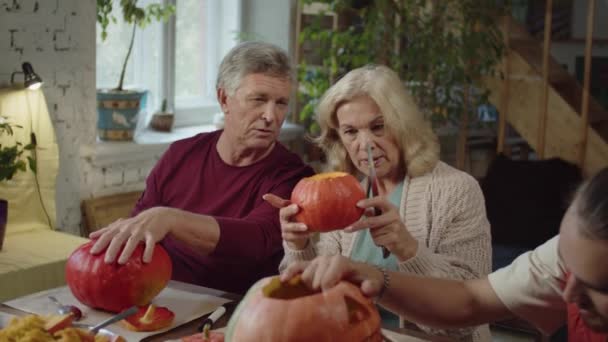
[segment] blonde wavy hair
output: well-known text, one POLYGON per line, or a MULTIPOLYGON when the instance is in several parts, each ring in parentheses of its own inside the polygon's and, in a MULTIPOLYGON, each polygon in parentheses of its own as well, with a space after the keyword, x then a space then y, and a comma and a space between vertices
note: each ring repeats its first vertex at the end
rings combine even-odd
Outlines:
POLYGON ((384 125, 391 137, 394 138, 401 152, 401 165, 405 166, 406 173, 413 177, 420 176, 429 172, 434 168, 439 158, 439 145, 437 137, 412 97, 396 73, 386 66, 378 65, 368 65, 363 67, 352 70, 331 87, 325 93, 318 106, 318 121, 321 133, 314 141, 326 154, 328 163, 327 168, 331 170, 348 172, 353 174, 357 171, 339 137, 338 130, 337 109, 343 104, 359 96, 369 96, 376 103, 384 117, 384 125))

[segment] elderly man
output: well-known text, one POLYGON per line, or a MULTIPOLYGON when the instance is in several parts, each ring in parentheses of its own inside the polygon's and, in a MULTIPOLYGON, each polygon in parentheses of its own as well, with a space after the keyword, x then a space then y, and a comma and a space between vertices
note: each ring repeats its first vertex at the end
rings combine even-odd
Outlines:
POLYGON ((532 251, 521 255, 510 265, 496 271, 484 279, 461 281, 455 281, 417 277, 400 273, 389 272, 361 263, 355 263, 341 256, 318 258, 313 261, 294 264, 281 276, 285 280, 301 272, 303 281, 316 288, 326 288, 334 285, 341 279, 347 279, 360 284, 363 292, 377 296, 381 304, 417 322, 440 327, 458 327, 481 324, 514 316, 518 316, 531 322, 546 333, 550 333, 565 323, 567 317, 569 341, 584 342, 608 342, 608 268, 605 263, 608 258, 608 168, 601 171, 581 187, 561 222, 560 234, 532 251))
POLYGON ((170 254, 174 265, 173 279, 241 294, 260 278, 277 273, 279 263, 283 255, 281 234, 278 211, 262 199, 262 195, 268 192, 287 198, 301 177, 310 176, 314 172, 276 140, 287 111, 291 87, 291 67, 287 56, 281 49, 269 44, 258 42, 247 42, 234 47, 222 60, 216 85, 218 101, 225 115, 224 130, 201 134, 173 143, 148 176, 146 188, 129 219, 120 220, 90 235, 96 242, 90 253, 97 254, 105 250, 105 262, 125 263, 140 242, 145 241, 144 263, 151 259, 155 243, 160 242, 170 254))

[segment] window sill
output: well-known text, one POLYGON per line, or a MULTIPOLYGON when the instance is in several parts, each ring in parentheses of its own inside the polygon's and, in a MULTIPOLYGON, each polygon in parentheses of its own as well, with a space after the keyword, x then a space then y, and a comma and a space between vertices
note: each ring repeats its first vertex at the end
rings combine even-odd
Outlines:
MULTIPOLYGON (((199 125, 197 126, 191 126, 175 128, 169 133, 158 132, 147 129, 136 135, 134 141, 122 142, 118 142, 98 141, 95 145, 83 146, 81 149, 81 156, 87 160, 95 167, 106 167, 123 163, 134 163, 153 160, 162 154, 169 146, 172 142, 190 137, 203 132, 210 132, 217 129, 215 125, 199 125)), ((286 143, 301 138, 305 134, 305 130, 302 126, 292 123, 284 122, 279 138, 281 142, 286 143)))

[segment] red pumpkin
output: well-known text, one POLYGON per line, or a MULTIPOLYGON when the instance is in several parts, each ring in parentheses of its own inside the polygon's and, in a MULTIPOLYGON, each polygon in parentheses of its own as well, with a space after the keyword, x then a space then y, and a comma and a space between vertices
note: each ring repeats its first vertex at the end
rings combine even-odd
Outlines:
POLYGON ((298 182, 292 192, 291 201, 297 204, 301 209, 295 217, 295 221, 305 223, 310 231, 318 231, 323 232, 345 228, 359 219, 363 213, 363 209, 356 206, 357 202, 366 197, 361 186, 355 177, 347 173, 341 172, 331 172, 318 174, 311 177, 304 178, 298 182))
POLYGON ((336 286, 323 292, 314 292, 304 285, 298 277, 282 284, 277 276, 261 280, 252 287, 236 309, 229 322, 226 333, 226 340, 244 342, 277 342, 298 341, 302 342, 325 341, 336 341, 369 342, 382 341, 380 316, 373 302, 362 294, 358 287, 348 282, 341 282, 336 286))
POLYGON ((82 303, 94 308, 116 313, 134 305, 145 306, 164 289, 171 277, 172 271, 171 259, 163 247, 157 244, 155 247, 151 262, 145 264, 142 259, 144 248, 143 244, 138 245, 125 265, 120 265, 116 262, 109 264, 104 263, 105 251, 94 256, 89 252, 95 241, 90 241, 77 248, 68 259, 66 266, 66 281, 73 295, 82 303))

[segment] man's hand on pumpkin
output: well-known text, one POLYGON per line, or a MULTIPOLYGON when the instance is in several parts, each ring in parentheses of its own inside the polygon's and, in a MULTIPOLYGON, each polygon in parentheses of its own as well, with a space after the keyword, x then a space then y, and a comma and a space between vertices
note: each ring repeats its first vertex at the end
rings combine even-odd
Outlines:
POLYGON ((118 263, 122 264, 126 263, 137 245, 143 241, 145 244, 145 250, 143 256, 143 262, 150 262, 155 244, 164 238, 166 234, 170 232, 174 220, 171 212, 175 209, 162 207, 155 207, 144 211, 134 217, 126 219, 120 219, 112 223, 108 226, 90 234, 89 238, 98 240, 91 249, 91 254, 97 254, 106 249, 104 261, 107 263, 111 263, 118 258, 118 263), (118 255, 122 248, 120 255, 118 255))
POLYGON ((364 217, 345 229, 346 232, 354 232, 363 229, 370 228, 370 233, 376 245, 385 247, 401 261, 408 260, 417 254, 418 243, 408 231, 399 214, 398 208, 393 205, 388 199, 383 196, 378 196, 373 198, 361 200, 356 204, 360 207, 366 209, 364 217), (377 216, 369 215, 372 207, 381 213, 377 216))
POLYGON ((291 249, 297 250, 301 250, 305 248, 309 240, 310 234, 306 225, 302 223, 294 222, 294 216, 299 212, 300 208, 296 204, 292 204, 290 200, 283 199, 273 194, 264 194, 263 199, 271 205, 279 210, 279 214, 282 237, 283 239, 291 249))

